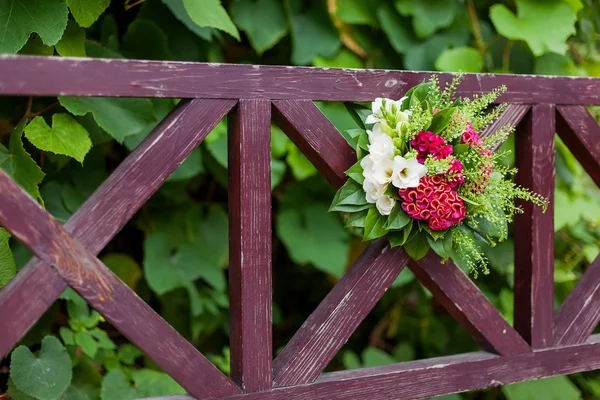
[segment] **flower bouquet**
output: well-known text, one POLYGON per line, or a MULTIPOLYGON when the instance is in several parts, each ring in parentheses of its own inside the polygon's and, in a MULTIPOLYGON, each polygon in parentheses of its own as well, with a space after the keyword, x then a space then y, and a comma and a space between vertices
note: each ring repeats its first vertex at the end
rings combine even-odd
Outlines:
POLYGON ((442 90, 435 75, 429 82, 424 82, 414 87, 400 100, 378 98, 368 107, 352 105, 353 114, 364 128, 348 131, 349 140, 354 142, 358 161, 345 173, 349 178, 335 195, 330 210, 348 213, 346 226, 361 230, 365 241, 386 236, 391 246, 402 246, 413 259, 420 259, 431 249, 444 259, 451 257, 476 273, 480 270, 487 274, 487 260, 480 250, 481 242, 492 246, 508 237, 508 224, 520 210, 513 201, 517 198, 527 200, 545 208, 547 201, 542 197, 516 185, 511 178, 517 170, 498 162, 507 153, 495 151, 513 130, 510 126, 503 127, 490 136, 482 138, 478 133, 498 118, 506 105, 501 105, 488 112, 488 108, 506 88, 502 87, 484 95, 470 98, 454 98, 454 92, 460 81, 460 75, 442 90))

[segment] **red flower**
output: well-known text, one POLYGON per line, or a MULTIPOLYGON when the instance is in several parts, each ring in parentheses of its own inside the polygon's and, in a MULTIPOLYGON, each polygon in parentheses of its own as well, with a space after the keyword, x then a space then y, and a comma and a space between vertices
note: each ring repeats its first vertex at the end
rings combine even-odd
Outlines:
POLYGON ((453 149, 442 137, 431 132, 426 132, 422 130, 415 137, 411 142, 412 147, 418 151, 417 160, 422 164, 424 163, 430 153, 436 161, 437 160, 446 158, 453 153, 453 149))
POLYGON ((437 231, 445 230, 461 222, 466 217, 466 209, 463 202, 449 184, 443 180, 441 176, 437 175, 435 176, 427 176, 422 178, 420 184, 417 188, 399 189, 399 195, 403 201, 401 205, 402 208, 412 219, 428 221, 428 225, 430 229, 437 231))
POLYGON ((473 147, 481 144, 482 142, 481 138, 480 138, 470 122, 467 122, 466 126, 466 130, 464 132, 462 136, 462 141, 467 144, 468 144, 473 147))

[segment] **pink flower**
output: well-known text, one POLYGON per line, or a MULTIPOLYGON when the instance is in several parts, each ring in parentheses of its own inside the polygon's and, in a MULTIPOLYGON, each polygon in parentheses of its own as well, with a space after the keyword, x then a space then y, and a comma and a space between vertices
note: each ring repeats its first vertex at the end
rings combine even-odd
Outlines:
POLYGON ((449 184, 443 180, 440 175, 423 177, 420 184, 417 188, 399 189, 399 194, 402 200, 401 207, 412 219, 428 221, 428 225, 430 229, 437 231, 445 230, 461 222, 466 217, 466 209, 462 200, 449 184))
POLYGON ((470 122, 467 122, 466 126, 466 130, 464 132, 462 136, 462 141, 467 144, 471 146, 476 146, 482 143, 482 141, 475 130, 470 122))
POLYGON ((464 183, 463 169, 463 165, 458 159, 454 159, 451 164, 451 166, 446 173, 444 177, 446 182, 448 183, 453 190, 456 190, 460 185, 464 183))
POLYGON ((433 157, 433 158, 438 160, 447 158, 453 151, 452 146, 447 143, 442 137, 431 132, 426 132, 422 130, 415 137, 411 142, 412 147, 418 151, 417 160, 423 164, 427 158, 430 153, 433 157))

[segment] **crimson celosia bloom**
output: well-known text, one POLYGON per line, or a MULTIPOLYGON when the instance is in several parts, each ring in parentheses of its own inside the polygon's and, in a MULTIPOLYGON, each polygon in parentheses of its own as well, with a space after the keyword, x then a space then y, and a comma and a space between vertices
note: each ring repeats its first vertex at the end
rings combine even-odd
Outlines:
POLYGON ((465 131, 462 136, 462 140, 463 142, 472 146, 476 146, 482 143, 482 141, 475 130, 470 122, 467 122, 466 130, 465 131))
POLYGON ((422 130, 415 137, 411 142, 412 147, 418 151, 417 160, 423 164, 427 158, 430 153, 436 161, 437 160, 446 158, 453 153, 453 148, 440 136, 428 131, 426 132, 422 130))
POLYGON ((463 165, 458 159, 454 159, 451 164, 451 166, 446 173, 444 177, 446 182, 448 183, 453 190, 456 190, 460 185, 464 183, 463 169, 463 165))
POLYGON ((459 223, 466 217, 466 209, 462 200, 446 181, 444 181, 440 175, 423 177, 418 188, 399 189, 399 195, 403 201, 401 205, 402 208, 412 219, 428 221, 429 228, 435 231, 441 231, 459 223))

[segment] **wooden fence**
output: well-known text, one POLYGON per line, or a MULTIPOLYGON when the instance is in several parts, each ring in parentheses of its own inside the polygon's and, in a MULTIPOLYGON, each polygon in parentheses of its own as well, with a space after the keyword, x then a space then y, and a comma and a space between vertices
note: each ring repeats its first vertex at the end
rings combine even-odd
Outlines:
MULTIPOLYGON (((69 285, 197 399, 291 400, 342 399, 415 399, 600 368, 600 335, 591 335, 600 318, 600 257, 592 263, 558 312, 553 312, 553 252, 554 132, 558 133, 598 186, 600 182, 600 128, 583 104, 600 104, 600 79, 503 75, 466 75, 457 94, 469 96, 506 84, 509 90, 499 99, 510 106, 485 135, 506 124, 518 125, 516 136, 518 182, 551 199, 547 214, 525 203, 525 213, 516 218, 515 296, 514 329, 467 276, 453 262, 442 263, 434 253, 415 263, 400 248, 390 249, 382 238, 373 242, 319 305, 280 353, 273 359, 271 335, 271 249, 270 124, 273 119, 336 189, 345 182, 344 171, 355 162, 354 151, 312 101, 370 101, 377 97, 399 98, 412 86, 429 77, 430 73, 395 71, 284 67, 120 60, 0 56, 0 95, 61 96, 171 97, 184 99, 147 137, 64 225, 58 223, 1 170, 0 175, 0 223, 33 251, 36 255, 0 293, 0 354, 5 355, 69 285), (95 257, 225 115, 229 113, 229 171, 231 378, 226 377, 95 257), (483 349, 479 352, 341 372, 321 373, 406 265, 483 349)), ((452 75, 440 74, 440 81, 447 82, 452 75)), ((174 400, 189 396, 170 396, 174 400)))

